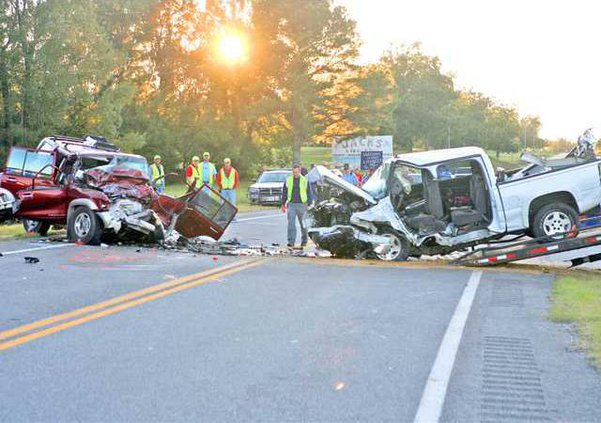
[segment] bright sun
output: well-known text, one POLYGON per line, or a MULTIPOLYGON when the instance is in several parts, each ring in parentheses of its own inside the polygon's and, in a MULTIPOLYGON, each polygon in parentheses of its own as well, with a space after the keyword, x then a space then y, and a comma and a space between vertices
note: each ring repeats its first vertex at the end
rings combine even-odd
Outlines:
POLYGON ((226 63, 234 64, 242 62, 247 59, 247 49, 246 40, 238 34, 229 33, 222 36, 219 41, 218 46, 218 50, 221 57, 226 63))

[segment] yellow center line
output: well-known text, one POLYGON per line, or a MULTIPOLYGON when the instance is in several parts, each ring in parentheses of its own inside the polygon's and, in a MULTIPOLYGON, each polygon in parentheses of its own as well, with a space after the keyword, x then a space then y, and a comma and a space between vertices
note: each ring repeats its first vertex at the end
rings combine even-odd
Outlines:
POLYGON ((23 333, 65 320, 69 319, 127 301, 168 288, 218 272, 243 265, 249 262, 235 262, 230 264, 169 281, 137 291, 126 294, 98 303, 68 312, 20 326, 6 331, 0 332, 0 341, 10 338, 23 333))
POLYGON ((57 332, 131 308, 205 283, 232 274, 260 265, 265 260, 256 260, 236 263, 218 268, 208 272, 203 272, 163 284, 158 285, 103 302, 22 326, 0 333, 0 340, 7 339, 11 333, 10 337, 55 323, 60 323, 42 330, 35 332, 0 343, 0 351, 8 349, 57 332), (87 314, 80 318, 61 323, 69 318, 78 316, 87 314), (100 310, 94 313, 90 312, 100 310))

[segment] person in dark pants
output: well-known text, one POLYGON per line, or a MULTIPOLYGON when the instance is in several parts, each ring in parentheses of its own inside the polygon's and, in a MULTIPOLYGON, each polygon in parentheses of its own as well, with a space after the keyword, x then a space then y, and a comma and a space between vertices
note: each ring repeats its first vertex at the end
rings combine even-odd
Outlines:
POLYGON ((296 163, 293 167, 293 174, 287 178, 286 182, 283 187, 282 196, 282 212, 287 212, 288 227, 287 232, 288 247, 293 247, 296 240, 296 220, 298 219, 301 230, 301 247, 305 247, 307 243, 308 237, 307 229, 304 225, 304 217, 307 210, 307 205, 311 202, 307 178, 301 174, 301 166, 296 163))

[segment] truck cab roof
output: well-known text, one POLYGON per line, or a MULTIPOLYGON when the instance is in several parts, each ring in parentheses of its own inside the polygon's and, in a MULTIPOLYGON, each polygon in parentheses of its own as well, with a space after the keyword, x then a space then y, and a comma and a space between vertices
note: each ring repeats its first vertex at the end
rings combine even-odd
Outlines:
POLYGON ((395 157, 387 160, 387 162, 394 163, 400 161, 419 167, 425 167, 448 161, 450 161, 478 156, 486 156, 486 152, 482 148, 476 147, 459 147, 461 148, 456 148, 415 152, 396 155, 395 157))

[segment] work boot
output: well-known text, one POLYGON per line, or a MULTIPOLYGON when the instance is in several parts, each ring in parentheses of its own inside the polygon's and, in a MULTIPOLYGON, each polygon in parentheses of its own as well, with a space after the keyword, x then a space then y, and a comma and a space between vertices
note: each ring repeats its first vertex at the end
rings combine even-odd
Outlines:
POLYGON ((307 242, 303 242, 300 244, 301 248, 305 248, 307 244, 307 242))
POLYGON ((294 244, 293 243, 289 243, 288 242, 287 247, 292 248, 294 248, 294 244))

